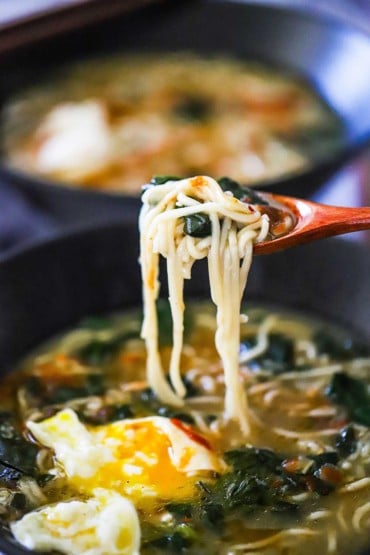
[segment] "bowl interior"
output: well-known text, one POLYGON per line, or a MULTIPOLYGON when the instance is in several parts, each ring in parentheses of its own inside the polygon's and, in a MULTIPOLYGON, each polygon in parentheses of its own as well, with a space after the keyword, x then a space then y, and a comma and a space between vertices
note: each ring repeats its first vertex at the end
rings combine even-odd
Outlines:
MULTIPOLYGON (((0 376, 12 369, 17 361, 40 342, 76 323, 83 317, 138 305, 141 301, 141 286, 138 262, 138 238, 136 230, 131 226, 121 224, 104 227, 69 235, 25 251, 4 261, 0 266, 0 376)), ((245 299, 272 304, 321 316, 334 323, 346 325, 366 340, 370 340, 370 290, 368 278, 370 267, 369 251, 366 247, 335 239, 264 257, 255 257, 245 299)), ((187 296, 204 297, 209 296, 206 266, 201 264, 194 271, 193 280, 188 283, 187 296)), ((7 555, 30 553, 8 540, 5 532, 0 530, 0 551, 7 555)))

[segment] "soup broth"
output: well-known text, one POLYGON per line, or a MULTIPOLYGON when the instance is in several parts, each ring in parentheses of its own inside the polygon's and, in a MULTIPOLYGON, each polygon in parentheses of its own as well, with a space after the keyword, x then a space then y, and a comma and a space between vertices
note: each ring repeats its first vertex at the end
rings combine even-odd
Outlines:
MULTIPOLYGON (((184 346, 181 361, 182 374, 187 392, 183 408, 162 404, 148 387, 145 368, 146 352, 140 336, 141 316, 139 312, 87 319, 74 329, 49 342, 24 361, 19 369, 3 379, 0 394, 0 479, 2 503, 1 518, 19 541, 36 550, 56 550, 65 553, 87 553, 66 543, 72 521, 51 512, 62 505, 70 507, 72 502, 88 503, 103 496, 126 499, 135 515, 115 546, 115 553, 253 554, 266 555, 353 554, 367 543, 370 525, 370 399, 369 386, 370 348, 343 330, 299 314, 258 306, 249 306, 241 312, 248 317, 241 323, 240 376, 248 397, 251 432, 247 440, 234 425, 223 420, 224 375, 214 343, 215 315, 210 303, 191 303, 186 311, 184 346), (137 546, 128 548, 128 536, 135 531, 137 546), (49 509, 46 525, 40 517, 49 509), (104 458, 108 449, 113 458, 104 458)), ((158 303, 160 355, 167 367, 171 350, 172 320, 166 300, 158 303)), ((89 536, 88 545, 95 546, 98 533, 87 517, 78 537, 89 536)))
POLYGON ((16 168, 62 182, 105 190, 138 194, 142 185, 154 175, 187 175, 204 174, 216 177, 227 175, 245 184, 252 184, 302 170, 310 164, 332 156, 342 144, 343 129, 341 123, 310 85, 285 72, 253 63, 224 58, 207 58, 186 53, 164 54, 159 55, 125 56, 83 62, 51 76, 40 86, 26 90, 8 102, 3 112, 4 153, 7 161, 16 168))

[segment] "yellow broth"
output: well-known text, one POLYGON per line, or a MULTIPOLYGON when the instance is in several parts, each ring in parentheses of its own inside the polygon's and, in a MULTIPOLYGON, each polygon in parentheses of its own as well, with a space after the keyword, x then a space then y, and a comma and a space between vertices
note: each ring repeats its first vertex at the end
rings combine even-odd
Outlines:
POLYGON ((244 184, 252 184, 300 171, 309 165, 336 153, 341 144, 343 131, 342 124, 311 86, 289 73, 253 63, 224 58, 207 58, 186 53, 173 54, 121 56, 84 62, 49 76, 40 86, 26 90, 8 102, 3 111, 4 150, 7 161, 14 167, 61 182, 105 190, 138 194, 142 185, 154 175, 184 176, 202 174, 217 177, 228 175, 244 184))
MULTIPOLYGON (((131 497, 138 511, 142 533, 140 553, 228 554, 255 553, 262 555, 302 555, 314 553, 343 555, 356 552, 367 544, 370 525, 370 402, 369 383, 370 349, 343 330, 301 315, 255 306, 244 309, 249 321, 241 324, 241 361, 258 344, 267 341, 259 355, 240 365, 240 377, 248 395, 252 434, 246 443, 237 428, 223 419, 223 371, 214 346, 215 321, 213 308, 207 303, 196 303, 187 308, 184 351, 181 366, 188 393, 184 407, 164 406, 147 387, 145 371, 145 350, 140 337, 140 312, 84 320, 79 327, 56 338, 28 357, 17 371, 4 378, 0 392, 2 411, 0 418, 0 491, 4 502, 1 516, 5 524, 38 507, 63 500, 88 498, 87 489, 70 481, 60 468, 56 475, 54 451, 36 443, 25 427, 25 421, 42 422, 68 407, 73 409, 88 430, 103 430, 112 423, 149 416, 158 416, 175 421, 204 445, 209 444, 217 457, 227 463, 219 472, 201 472, 187 479, 191 486, 184 497, 175 481, 149 502, 140 500, 136 493, 131 497), (11 429, 18 432, 18 444, 25 454, 22 461, 11 461, 11 429), (10 479, 5 470, 19 467, 19 475, 10 479)), ((170 354, 171 326, 167 303, 161 302, 158 307, 161 351, 165 366, 170 354)), ((166 480, 165 470, 155 481, 166 480)), ((120 491, 120 485, 112 482, 115 491, 120 491)))

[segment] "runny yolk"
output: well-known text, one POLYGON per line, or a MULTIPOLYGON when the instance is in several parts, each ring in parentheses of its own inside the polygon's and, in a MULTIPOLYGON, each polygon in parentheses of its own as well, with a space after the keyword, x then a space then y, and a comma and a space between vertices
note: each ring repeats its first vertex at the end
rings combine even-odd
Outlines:
MULTIPOLYGON (((139 505, 147 505, 150 499, 182 499, 194 496, 196 478, 189 477, 188 473, 177 470, 170 457, 171 444, 166 434, 150 422, 133 423, 129 426, 123 427, 115 423, 95 429, 101 438, 102 443, 113 447, 114 461, 106 463, 100 468, 94 476, 87 478, 76 477, 72 479, 75 485, 84 492, 89 493, 96 487, 103 487, 126 495, 139 505)), ((190 459, 192 455, 187 447, 184 453, 185 458, 190 459)))

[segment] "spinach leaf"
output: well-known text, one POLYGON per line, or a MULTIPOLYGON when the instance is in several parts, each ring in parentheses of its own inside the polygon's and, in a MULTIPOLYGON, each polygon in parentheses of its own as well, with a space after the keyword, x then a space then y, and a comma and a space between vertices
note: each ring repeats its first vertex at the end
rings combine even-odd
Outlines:
POLYGON ((112 359, 117 353, 127 340, 138 338, 140 334, 136 331, 131 331, 117 335, 108 340, 103 340, 95 338, 73 353, 81 362, 90 366, 100 366, 112 360, 112 359))
POLYGON ((47 416, 47 411, 51 408, 50 405, 63 404, 73 399, 81 398, 103 394, 105 390, 104 377, 103 373, 90 373, 83 376, 76 376, 76 385, 70 380, 68 385, 64 385, 62 377, 59 381, 45 379, 41 380, 35 376, 31 377, 24 382, 23 387, 27 400, 28 405, 31 407, 46 408, 45 417, 47 416))
POLYGON ((186 553, 188 548, 197 540, 197 534, 193 527, 187 523, 182 522, 168 525, 156 526, 144 522, 142 525, 142 547, 144 551, 156 552, 161 553, 165 552, 172 553, 186 553))
MULTIPOLYGON (((295 363, 294 343, 293 340, 281 333, 270 333, 268 337, 268 346, 264 353, 252 361, 251 365, 252 369, 261 369, 269 371, 276 375, 285 372, 291 371, 297 369, 295 363)), ((244 338, 240 346, 241 350, 249 350, 256 345, 256 339, 254 336, 244 338)))
POLYGON ((0 484, 3 485, 10 487, 16 483, 21 477, 24 474, 18 470, 15 470, 15 469, 0 463, 0 484))
POLYGON ((230 178, 225 176, 218 179, 218 182, 223 191, 230 191, 236 199, 252 204, 267 205, 270 204, 262 198, 257 192, 250 188, 242 185, 230 178))
POLYGON ((238 519, 248 523, 252 519, 268 518, 269 522, 275 522, 279 528, 284 524, 289 526, 297 517, 299 506, 291 501, 291 495, 301 492, 309 491, 319 495, 327 495, 336 487, 320 478, 320 472, 322 468, 335 465, 339 456, 334 452, 325 453, 308 457, 313 462, 304 473, 287 471, 284 466, 287 461, 283 455, 270 450, 251 447, 242 447, 225 453, 224 457, 230 468, 226 473, 214 476, 211 481, 198 481, 199 499, 191 502, 167 503, 164 508, 172 514, 172 519, 177 525, 181 522, 190 523, 194 530, 203 534, 208 530, 219 536, 223 534, 227 522, 231 519, 238 519))
POLYGON ((192 503, 180 502, 170 502, 165 505, 165 508, 170 512, 177 517, 182 518, 191 518, 192 516, 193 508, 193 504, 192 503))
POLYGON ((0 478, 3 480, 15 480, 19 478, 18 474, 35 475, 37 471, 36 457, 39 450, 37 446, 25 440, 21 434, 17 430, 12 420, 12 416, 2 412, 0 432, 0 478))
POLYGON ((173 329, 172 316, 169 302, 164 299, 158 299, 156 304, 157 312, 158 326, 159 338, 159 342, 160 346, 172 346, 172 331, 173 329))
POLYGON ((105 387, 103 382, 104 378, 103 374, 95 374, 91 373, 86 376, 85 383, 80 386, 58 386, 47 392, 44 395, 45 402, 49 404, 62 404, 74 399, 97 395, 101 395, 105 392, 105 387))
MULTIPOLYGON (((135 416, 149 415, 157 414, 157 415, 169 418, 175 418, 189 424, 194 424, 194 418, 188 413, 180 412, 175 408, 171 406, 165 405, 159 401, 151 388, 146 388, 140 392, 137 396, 133 395, 131 407, 134 412, 135 416)), ((187 390, 186 398, 193 394, 193 390, 187 387, 187 383, 184 379, 183 382, 187 390)))
MULTIPOLYGON (((172 332, 173 328, 172 317, 169 301, 161 298, 157 300, 156 308, 157 308, 158 327, 159 333, 159 342, 160 346, 172 346, 172 332)), ((193 323, 193 319, 190 312, 185 310, 184 319, 184 337, 186 338, 192 327, 193 323)))
POLYGON ((134 413, 130 405, 126 404, 122 404, 118 405, 107 405, 101 408, 94 413, 86 413, 83 409, 78 411, 79 418, 84 422, 95 425, 101 425, 120 420, 133 417, 134 413))
POLYGON ((208 215, 200 212, 199 213, 184 217, 184 233, 197 238, 201 238, 209 236, 212 232, 212 228, 211 221, 208 215))
POLYGON ((338 454, 334 451, 329 452, 325 452, 317 455, 309 455, 308 458, 312 460, 314 463, 310 469, 310 472, 313 473, 320 469, 323 465, 328 464, 333 465, 337 465, 339 458, 338 454))
POLYGON ((352 454, 356 451, 357 446, 357 442, 355 430, 354 430, 353 426, 347 426, 341 430, 339 434, 335 437, 335 445, 338 450, 339 455, 342 457, 346 457, 352 454))
POLYGON ((28 442, 19 436, 16 440, 12 440, 0 439, 0 462, 5 465, 10 467, 24 474, 33 475, 36 473, 36 458, 38 451, 37 446, 28 442))
POLYGON ((314 462, 305 473, 287 471, 283 464, 287 461, 283 456, 270 450, 247 447, 243 447, 225 453, 225 460, 231 466, 231 470, 222 475, 213 483, 199 483, 202 498, 201 509, 205 518, 204 524, 212 525, 216 528, 221 528, 223 520, 231 516, 235 518, 245 518, 252 514, 273 513, 292 515, 299 509, 297 504, 291 502, 289 498, 292 494, 309 491, 322 495, 327 495, 336 487, 320 478, 320 469, 326 465, 335 465, 338 461, 338 455, 334 452, 308 457, 314 462))
POLYGON ((207 119, 211 115, 212 111, 212 107, 208 99, 197 96, 192 95, 190 96, 184 96, 174 107, 174 114, 184 120, 191 123, 201 122, 207 119))
POLYGON ((281 465, 284 458, 270 450, 245 447, 225 453, 226 462, 232 466, 232 470, 222 475, 212 484, 199 483, 202 490, 202 510, 208 522, 219 528, 224 518, 231 516, 238 518, 242 518, 259 511, 294 513, 298 507, 286 499, 286 494, 295 492, 300 490, 300 481, 286 473, 281 465))
POLYGON ((349 336, 341 339, 337 336, 332 334, 324 329, 318 329, 313 335, 312 339, 319 353, 328 355, 335 360, 351 360, 352 358, 364 356, 369 356, 370 352, 369 347, 349 336))
POLYGON ((24 494, 17 492, 15 492, 12 497, 11 503, 11 507, 16 510, 21 511, 25 510, 27 506, 27 498, 24 494))
POLYGON ((356 422, 370 427, 370 395, 368 391, 367 383, 357 378, 352 377, 343 372, 338 372, 333 375, 331 382, 326 392, 327 395, 334 403, 345 406, 348 411, 350 417, 356 422))
POLYGON ((184 178, 182 177, 168 175, 164 175, 162 176, 153 176, 150 181, 150 185, 154 185, 154 186, 158 185, 162 185, 168 182, 169 181, 178 181, 184 178))
POLYGON ((157 409, 156 413, 160 416, 176 419, 191 425, 195 423, 194 419, 191 415, 191 414, 179 412, 167 406, 161 406, 157 409))

